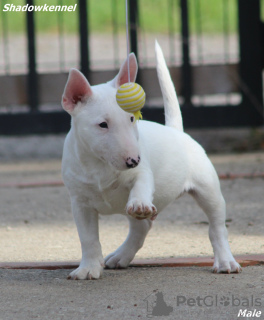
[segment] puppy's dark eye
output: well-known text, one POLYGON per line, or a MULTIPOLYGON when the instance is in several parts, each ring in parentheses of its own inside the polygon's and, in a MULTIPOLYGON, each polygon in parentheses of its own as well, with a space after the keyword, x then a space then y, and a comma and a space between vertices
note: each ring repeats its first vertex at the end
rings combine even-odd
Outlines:
POLYGON ((130 119, 133 124, 134 121, 134 117, 132 115, 130 119))
POLYGON ((105 122, 103 122, 98 125, 102 128, 108 128, 108 124, 105 122))

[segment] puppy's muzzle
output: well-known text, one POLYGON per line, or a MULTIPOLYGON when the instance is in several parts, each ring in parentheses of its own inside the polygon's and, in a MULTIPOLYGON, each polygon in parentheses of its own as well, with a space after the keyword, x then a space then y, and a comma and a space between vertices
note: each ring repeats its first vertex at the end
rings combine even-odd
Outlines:
POLYGON ((127 158, 126 162, 126 166, 129 168, 134 168, 139 164, 140 160, 140 156, 139 155, 137 159, 129 158, 131 157, 127 158))

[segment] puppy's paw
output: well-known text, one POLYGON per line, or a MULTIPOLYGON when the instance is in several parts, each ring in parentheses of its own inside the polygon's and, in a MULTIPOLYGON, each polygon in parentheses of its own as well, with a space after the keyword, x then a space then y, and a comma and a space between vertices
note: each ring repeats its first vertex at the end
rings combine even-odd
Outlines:
POLYGON ((155 220, 157 216, 157 210, 155 206, 150 202, 151 203, 146 203, 142 201, 134 200, 130 200, 132 201, 129 201, 126 207, 126 212, 131 216, 139 220, 146 219, 148 218, 152 220, 155 220))
POLYGON ((84 264, 81 263, 79 267, 70 273, 67 279, 72 280, 86 280, 99 279, 101 276, 103 271, 103 267, 104 265, 101 259, 97 259, 95 260, 89 261, 89 263, 84 265, 84 264))
POLYGON ((127 268, 134 257, 135 255, 135 253, 131 252, 128 250, 123 250, 123 248, 120 248, 115 251, 107 256, 105 259, 105 267, 109 269, 118 269, 127 268))
POLYGON ((241 266, 234 260, 229 261, 227 260, 228 261, 223 261, 215 263, 214 264, 213 269, 213 273, 228 273, 226 274, 235 273, 240 273, 242 270, 241 266))

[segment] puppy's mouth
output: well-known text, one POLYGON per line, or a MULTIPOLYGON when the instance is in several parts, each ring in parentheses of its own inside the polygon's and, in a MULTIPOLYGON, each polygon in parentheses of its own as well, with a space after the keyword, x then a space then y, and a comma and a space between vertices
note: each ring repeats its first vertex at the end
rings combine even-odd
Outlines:
POLYGON ((126 171, 132 168, 134 168, 137 166, 130 166, 130 165, 128 166, 125 162, 122 164, 121 164, 117 162, 113 161, 114 162, 110 162, 109 165, 114 169, 118 171, 126 171))

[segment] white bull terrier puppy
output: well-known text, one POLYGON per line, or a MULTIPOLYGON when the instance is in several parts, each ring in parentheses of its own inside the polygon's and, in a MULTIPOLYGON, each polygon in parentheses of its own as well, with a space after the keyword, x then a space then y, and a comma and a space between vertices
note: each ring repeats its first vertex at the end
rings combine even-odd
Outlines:
MULTIPOLYGON (((127 61, 125 61, 116 77, 108 83, 91 86, 83 75, 75 69, 71 69, 62 99, 63 108, 72 116, 71 128, 65 140, 62 163, 63 180, 70 194, 73 215, 78 229, 82 250, 82 259, 79 267, 69 274, 69 279, 98 279, 102 273, 104 265, 108 268, 126 268, 141 247, 156 215, 172 202, 186 192, 191 194, 209 218, 209 235, 214 251, 214 260, 213 271, 219 273, 239 272, 241 268, 234 258, 230 250, 225 223, 226 213, 225 202, 221 193, 218 177, 203 148, 188 135, 183 132, 182 118, 175 90, 160 47, 156 42, 157 70, 165 107, 165 126, 149 121, 135 121, 134 116, 122 110, 116 102, 116 93, 119 86, 128 81, 127 61), (126 214, 130 224, 129 233, 126 240, 118 249, 103 260, 98 230, 98 214, 126 214)), ((129 54, 131 82, 135 81, 138 67, 135 55, 129 54)))

